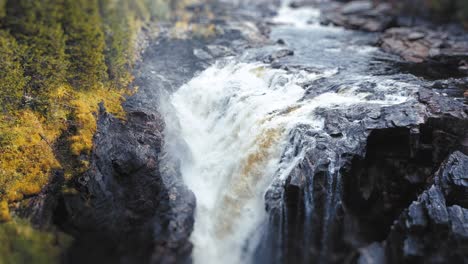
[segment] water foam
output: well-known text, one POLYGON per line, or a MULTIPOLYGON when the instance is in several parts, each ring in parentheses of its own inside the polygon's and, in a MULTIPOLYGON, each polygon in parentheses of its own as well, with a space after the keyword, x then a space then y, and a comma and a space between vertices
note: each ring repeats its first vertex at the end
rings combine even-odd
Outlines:
MULTIPOLYGON (((352 87, 335 92, 327 92, 306 100, 303 84, 322 78, 333 77, 338 71, 333 69, 319 73, 300 70, 292 72, 271 68, 267 65, 258 63, 240 63, 233 59, 216 63, 184 85, 172 96, 171 101, 180 122, 180 135, 186 142, 191 153, 190 158, 182 160, 182 172, 185 182, 197 197, 197 206, 194 231, 191 238, 194 245, 193 255, 195 263, 249 263, 251 254, 257 245, 255 231, 265 218, 264 193, 278 171, 283 169, 283 178, 299 157, 286 162, 289 164, 281 164, 280 158, 288 142, 287 135, 290 130, 304 123, 314 129, 322 129, 323 121, 314 113, 317 108, 337 108, 365 102, 369 104, 391 104, 400 103, 405 100, 405 96, 393 95, 377 100, 369 100, 369 93, 360 92, 352 87)), ((391 86, 385 85, 377 89, 386 89, 391 86)))

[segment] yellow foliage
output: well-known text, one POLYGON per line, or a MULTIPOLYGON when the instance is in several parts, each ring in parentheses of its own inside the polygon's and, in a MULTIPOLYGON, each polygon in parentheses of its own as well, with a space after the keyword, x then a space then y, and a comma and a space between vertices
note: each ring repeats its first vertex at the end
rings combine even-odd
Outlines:
MULTIPOLYGON (((67 127, 67 121, 71 120, 75 126, 76 132, 68 138, 71 152, 77 156, 83 154, 88 155, 92 149, 94 134, 96 130, 96 120, 98 105, 101 101, 106 105, 107 110, 123 120, 125 113, 121 105, 125 91, 112 89, 108 90, 103 87, 99 87, 93 90, 81 90, 77 91, 68 86, 63 86, 55 90, 50 97, 55 99, 51 107, 50 116, 45 118, 31 110, 21 110, 9 115, 0 114, 0 200, 3 201, 0 208, 0 219, 9 219, 8 207, 4 203, 20 200, 25 196, 37 195, 47 182, 53 170, 63 168, 55 156, 54 143, 67 127)), ((88 160, 81 160, 79 172, 82 172, 88 168, 88 160)), ((67 171, 66 175, 70 176, 75 172, 67 171)))
POLYGON ((72 117, 77 130, 75 135, 69 137, 72 154, 77 156, 83 154, 90 154, 93 144, 93 137, 97 127, 96 120, 99 102, 104 102, 107 111, 121 119, 125 119, 125 112, 123 109, 121 104, 127 91, 125 90, 106 89, 103 87, 99 87, 95 89, 79 91, 71 102, 70 102, 73 109, 72 117))
POLYGON ((2 141, 2 147, 0 151, 0 200, 11 201, 19 200, 26 196, 37 194, 47 182, 52 170, 60 168, 60 164, 56 159, 51 145, 60 133, 59 129, 54 129, 45 124, 45 120, 30 110, 22 110, 11 116, 1 116, 0 137, 8 139, 2 141))
POLYGON ((177 2, 177 6, 175 12, 175 16, 178 18, 171 31, 172 37, 177 38, 181 38, 198 37, 205 38, 213 36, 216 34, 216 28, 214 24, 210 23, 199 23, 193 21, 208 21, 213 20, 215 16, 209 9, 203 8, 193 11, 187 11, 186 7, 201 2, 194 0, 183 0, 177 2))
POLYGON ((10 221, 11 219, 10 212, 9 214, 8 202, 5 200, 1 200, 0 203, 0 223, 3 222, 10 221))

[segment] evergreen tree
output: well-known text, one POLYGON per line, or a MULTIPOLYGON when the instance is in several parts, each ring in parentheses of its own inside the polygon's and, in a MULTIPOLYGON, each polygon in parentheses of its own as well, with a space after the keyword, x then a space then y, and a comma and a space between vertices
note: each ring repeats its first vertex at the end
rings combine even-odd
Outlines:
POLYGON ((0 104, 4 111, 9 110, 7 111, 15 110, 19 105, 21 101, 26 83, 26 79, 20 62, 20 55, 23 51, 14 38, 7 32, 3 30, 0 30, 0 104))
POLYGON ((6 4, 6 0, 0 0, 0 21, 4 18, 6 14, 6 10, 5 6, 6 4))
POLYGON ((133 50, 133 35, 135 31, 132 27, 132 22, 135 18, 127 0, 120 1, 115 4, 109 3, 109 0, 101 0, 102 12, 105 24, 106 38, 107 48, 105 52, 109 78, 113 86, 118 88, 125 87, 130 80, 132 64, 133 60, 132 56, 133 50))
POLYGON ((99 9, 98 1, 82 0, 65 0, 64 28, 67 39, 66 52, 71 63, 68 73, 69 80, 74 87, 88 89, 98 84, 103 82, 107 79, 105 59, 104 57, 105 41, 99 9))
POLYGON ((15 37, 19 44, 25 47, 25 51, 22 57, 22 62, 24 73, 29 79, 25 92, 26 103, 28 103, 34 108, 42 110, 47 110, 48 93, 52 90, 63 84, 66 80, 66 72, 68 64, 65 54, 65 39, 61 23, 63 12, 63 5, 62 0, 39 0, 35 1, 27 0, 8 0, 6 6, 6 11, 5 24, 10 29, 10 33, 15 37))

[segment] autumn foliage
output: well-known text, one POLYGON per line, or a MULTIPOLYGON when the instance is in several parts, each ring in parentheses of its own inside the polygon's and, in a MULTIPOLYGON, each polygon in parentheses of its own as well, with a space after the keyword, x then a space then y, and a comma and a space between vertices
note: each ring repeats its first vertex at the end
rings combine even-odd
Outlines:
POLYGON ((151 19, 160 19, 163 15, 160 10, 169 10, 169 0, 0 0, 0 222, 11 218, 8 208, 8 204, 39 193, 55 170, 62 170, 69 179, 87 170, 89 156, 92 150, 97 118, 98 104, 103 101, 108 111, 123 119, 125 115, 121 103, 128 92, 126 88, 132 79, 131 71, 135 60, 135 44, 139 30, 151 19))

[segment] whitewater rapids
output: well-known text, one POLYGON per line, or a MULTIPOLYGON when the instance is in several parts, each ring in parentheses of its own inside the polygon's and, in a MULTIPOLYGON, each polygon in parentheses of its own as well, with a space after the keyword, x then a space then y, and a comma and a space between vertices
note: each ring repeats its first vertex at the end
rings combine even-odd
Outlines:
POLYGON ((364 102, 371 104, 390 104, 403 102, 405 97, 391 96, 381 101, 366 101, 367 93, 357 93, 350 89, 337 93, 333 92, 325 93, 308 100, 303 100, 305 91, 301 85, 319 78, 332 77, 338 71, 334 69, 320 73, 312 73, 305 71, 290 73, 258 63, 241 63, 229 58, 212 66, 183 86, 172 96, 171 102, 176 111, 180 124, 180 136, 186 143, 190 152, 190 157, 182 161, 182 172, 185 183, 196 194, 197 204, 194 231, 191 239, 194 245, 193 257, 195 263, 248 263, 257 245, 259 235, 256 231, 265 219, 264 193, 274 177, 285 177, 294 164, 285 164, 279 160, 287 142, 288 131, 300 124, 306 124, 314 129, 321 130, 324 122, 313 114, 315 109, 341 107, 364 102))
POLYGON ((321 43, 321 39, 329 41, 330 37, 320 37, 325 34, 336 36, 343 35, 342 29, 322 26, 318 23, 319 12, 312 8, 292 10, 284 4, 274 22, 287 24, 275 33, 280 37, 297 39, 289 43, 299 43, 295 46, 302 55, 292 57, 308 60, 321 70, 298 69, 291 71, 273 68, 269 65, 257 62, 244 62, 235 57, 222 59, 196 76, 170 96, 169 102, 179 124, 168 128, 167 134, 172 134, 185 143, 188 155, 181 155, 180 150, 173 150, 173 155, 181 157, 181 170, 184 181, 195 194, 197 201, 194 229, 191 238, 194 263, 201 264, 220 263, 231 264, 250 263, 260 240, 262 227, 266 220, 264 194, 274 179, 285 180, 289 173, 302 158, 303 153, 293 155, 287 153, 290 132, 299 125, 306 126, 311 130, 322 130, 325 123, 317 112, 361 104, 380 106, 399 104, 407 101, 410 88, 407 84, 388 79, 376 79, 370 75, 353 73, 360 67, 353 65, 354 61, 366 60, 367 53, 373 52, 374 48, 363 45, 358 47, 337 41, 321 43), (339 82, 344 81, 336 62, 339 51, 351 54, 349 61, 343 61, 353 72, 344 84, 335 89, 326 89, 311 96, 305 87, 314 81, 321 79, 333 79, 339 82), (376 83, 371 90, 359 89, 366 82, 376 83), (329 55, 325 57, 320 45, 333 46, 326 51, 329 55), (320 46, 310 45, 313 40, 320 46), (316 23, 310 23, 310 19, 315 19, 316 23))

